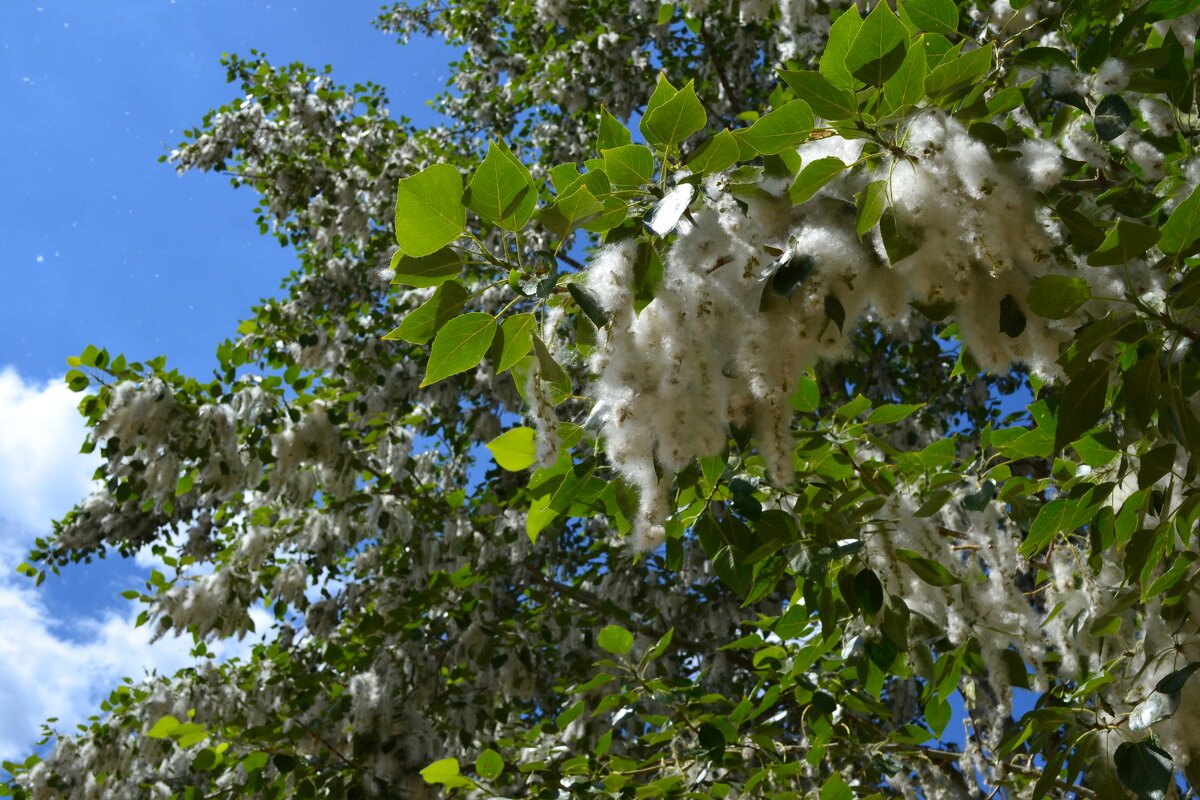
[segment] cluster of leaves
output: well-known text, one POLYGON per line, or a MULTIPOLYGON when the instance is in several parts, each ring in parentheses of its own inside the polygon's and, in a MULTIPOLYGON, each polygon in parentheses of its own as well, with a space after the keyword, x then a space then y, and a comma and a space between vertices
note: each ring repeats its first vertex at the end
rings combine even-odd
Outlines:
MULTIPOLYGON (((91 556, 156 547, 166 566, 139 592, 146 623, 196 637, 197 667, 116 691, 96 718, 47 757, 5 766, 15 776, 0 790, 16 796, 379 797, 442 791, 482 797, 796 797, 971 796, 1191 797, 1197 753, 1184 781, 1171 755, 1197 706, 1196 563, 1199 358, 1194 353, 1200 194, 1188 183, 1196 141, 1194 50, 1171 25, 1195 12, 1196 2, 1072 0, 1051 19, 943 0, 878 3, 867 15, 788 1, 750 20, 720 3, 641 9, 635 5, 479 2, 395 8, 380 20, 390 31, 439 33, 468 47, 444 106, 457 127, 416 132, 385 117, 380 90, 341 91, 309 69, 230 60, 247 100, 214 112, 175 157, 185 167, 226 169, 256 189, 302 260, 283 300, 267 301, 219 351, 215 380, 201 381, 89 348, 68 376, 94 433, 106 487, 59 523, 22 569, 35 578, 91 556), (734 426, 722 454, 698 459, 673 477, 665 546, 640 556, 623 547, 638 501, 586 427, 586 359, 609 321, 568 241, 637 241, 636 308, 653 303, 668 253, 712 176, 723 174, 735 198, 765 200, 764 178, 786 184, 779 204, 803 205, 839 176, 906 158, 906 123, 933 108, 955 119, 999 161, 1015 160, 1031 139, 1095 133, 1104 159, 1066 159, 1067 174, 1038 198, 1065 235, 1055 259, 1102 269, 1144 264, 1169 291, 1161 299, 1130 293, 1083 323, 1057 358, 1063 381, 1041 386, 1025 410, 1002 422, 996 395, 1019 389, 1022 375, 982 376, 941 308, 917 307, 926 324, 908 341, 847 319, 836 300, 824 308, 856 356, 804 376, 792 396, 794 481, 772 485, 752 433, 734 426), (1014 582, 1046 624, 1063 615, 1092 660, 1052 650, 1035 666, 1014 646, 995 651, 988 617, 972 605, 990 581, 1014 582), (1018 575, 989 574, 972 555, 981 545, 949 523, 982 514, 1014 537, 1018 575), (272 628, 242 661, 216 663, 204 642, 251 630, 250 609, 261 602, 273 612, 272 628), (828 136, 864 140, 861 160, 801 159, 796 146, 828 136), (900 545, 881 558, 876 544, 909 524, 931 525, 946 546, 935 553, 900 545), (1065 581, 1092 587, 1104 568, 1112 590, 1097 609, 1069 605, 1065 581), (1087 79, 1113 58, 1129 73, 1124 88, 1089 93, 1087 79), (1163 156, 1161 180, 1119 145, 1133 132, 1163 156), (1158 133, 1132 112, 1142 98, 1161 105, 1175 125, 1158 133), (396 236, 388 286, 376 276, 387 228, 396 236), (561 442, 555 457, 540 459, 539 444, 552 431, 561 442), (1013 688, 1036 693, 1011 717, 1013 688), (303 571, 302 591, 282 589, 293 567, 303 571), (526 402, 538 429, 511 423, 526 402), (971 609, 976 630, 951 629, 971 609), (556 96, 554 86, 572 86, 580 102, 556 96), (638 141, 622 121, 636 110, 638 141), (354 215, 329 200, 353 198, 354 215), (940 618, 914 596, 948 609, 940 618)), ((1048 273, 1023 297, 1002 299, 998 336, 1018 337, 1032 315, 1065 320, 1096 297, 1079 277, 1048 273)), ((878 236, 892 265, 919 247, 878 180, 845 205, 858 238, 878 236)), ((765 290, 790 299, 811 267, 783 249, 765 290)))

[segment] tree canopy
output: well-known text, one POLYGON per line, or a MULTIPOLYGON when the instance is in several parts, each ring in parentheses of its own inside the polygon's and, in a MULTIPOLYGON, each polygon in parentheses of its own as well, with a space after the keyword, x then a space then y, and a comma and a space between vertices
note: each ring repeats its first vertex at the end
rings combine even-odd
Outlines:
POLYGON ((92 722, 10 771, 13 797, 270 797, 1107 798, 1194 797, 1200 762, 1200 589, 1197 585, 1200 425, 1200 167, 1196 97, 1197 0, 912 0, 859 4, 805 0, 688 3, 432 1, 385 8, 376 26, 397 36, 437 35, 463 50, 439 107, 450 121, 426 130, 390 116, 381 86, 337 86, 329 71, 231 55, 223 62, 240 98, 209 113, 165 159, 181 170, 216 170, 259 194, 259 228, 295 250, 299 266, 218 351, 214 378, 181 375, 160 358, 135 362, 93 346, 71 362, 105 486, 61 519, 21 569, 36 580, 102 553, 152 549, 166 563, 135 596, 156 633, 194 637, 196 667, 117 687, 92 722), (247 659, 218 663, 205 643, 253 630, 249 610, 264 604, 275 622, 247 659))

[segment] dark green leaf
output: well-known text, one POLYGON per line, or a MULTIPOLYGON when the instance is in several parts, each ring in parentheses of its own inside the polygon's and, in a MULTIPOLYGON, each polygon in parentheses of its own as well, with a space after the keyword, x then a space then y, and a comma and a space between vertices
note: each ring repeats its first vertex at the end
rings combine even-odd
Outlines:
POLYGON ((458 281, 450 280, 438 287, 429 300, 407 315, 398 327, 382 338, 390 340, 402 340, 417 344, 423 344, 429 341, 446 322, 460 312, 468 297, 467 292, 458 281))
POLYGON ((1034 281, 1026 296, 1026 304, 1032 312, 1047 319, 1064 319, 1072 314, 1091 298, 1090 288, 1083 278, 1059 275, 1043 275, 1034 281))
POLYGON ((835 294, 830 293, 825 296, 824 303, 824 310, 827 316, 837 327, 840 333, 843 331, 843 327, 846 320, 846 314, 843 306, 841 302, 835 294))
POLYGON ((1110 364, 1106 361, 1091 361, 1073 376, 1063 391, 1057 418, 1054 451, 1057 452, 1074 441, 1096 424, 1104 410, 1110 364))
POLYGON ((864 568, 854 576, 854 591, 860 608, 866 617, 872 617, 883 607, 884 599, 884 591, 881 583, 873 571, 868 568, 864 568))
POLYGON ((1152 486, 1171 471, 1175 462, 1177 447, 1175 442, 1168 442, 1152 449, 1140 458, 1140 466, 1138 472, 1138 489, 1144 489, 1152 486))
POLYGON ((943 587, 959 584, 963 582, 954 576, 946 567, 934 560, 923 556, 916 552, 908 549, 898 548, 895 552, 897 559, 908 566, 920 579, 934 586, 943 587))
POLYGON ((573 281, 567 284, 568 291, 584 313, 598 329, 604 327, 607 323, 607 319, 594 294, 584 286, 573 281))
POLYGON ((794 294, 810 277, 816 262, 811 255, 796 253, 789 249, 775 266, 775 270, 770 279, 770 289, 776 294, 790 300, 794 294))
POLYGON ((1011 338, 1015 338, 1023 332, 1026 326, 1027 320, 1015 298, 1011 295, 1005 295, 1000 302, 999 319, 999 326, 1001 331, 1011 338))
POLYGON ((457 275, 462 269, 462 259, 453 249, 446 247, 429 255, 418 258, 411 257, 398 250, 391 259, 390 268, 394 273, 392 285, 409 285, 422 288, 436 286, 457 275))
POLYGON ((1171 756, 1147 740, 1136 742, 1124 742, 1117 747, 1113 756, 1119 778, 1123 785, 1144 800, 1163 800, 1172 778, 1174 768, 1171 756))
POLYGON ((1156 228, 1121 219, 1107 233, 1102 243, 1088 258, 1088 265, 1095 266, 1125 265, 1145 252, 1159 241, 1160 233, 1156 228))
POLYGON ((1118 95, 1113 94, 1105 97, 1098 103, 1093 113, 1095 130, 1098 136, 1104 141, 1109 141, 1116 138, 1126 131, 1133 120, 1133 114, 1123 99, 1118 95))
POLYGON ((1180 693, 1188 680, 1200 667, 1200 661, 1193 661, 1182 668, 1174 671, 1162 678, 1156 685, 1156 691, 1168 695, 1174 695, 1180 693))
POLYGON ((889 261, 893 266, 917 252, 923 243, 923 234, 919 228, 902 225, 892 208, 883 212, 879 220, 880 231, 889 261))

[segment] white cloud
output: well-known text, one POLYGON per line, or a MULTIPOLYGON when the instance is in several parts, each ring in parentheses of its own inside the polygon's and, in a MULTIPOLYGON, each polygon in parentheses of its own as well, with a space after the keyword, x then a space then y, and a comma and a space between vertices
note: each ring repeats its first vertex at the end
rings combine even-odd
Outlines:
POLYGON ((99 462, 98 456, 79 453, 86 429, 76 407, 83 395, 73 393, 60 378, 43 384, 27 382, 10 366, 0 369, 0 515, 24 529, 47 531, 52 518, 60 517, 91 490, 93 473, 99 462))
MULTIPOLYGON (((22 761, 31 751, 45 719, 57 716, 56 729, 66 732, 99 710, 99 704, 123 677, 142 678, 150 669, 167 675, 190 663, 190 640, 164 638, 152 644, 149 626, 138 628, 133 623, 142 606, 134 601, 96 615, 94 605, 110 605, 112 598, 73 598, 68 607, 80 609, 77 614, 61 618, 48 609, 43 592, 69 590, 70 570, 87 570, 85 563, 66 567, 63 579, 47 581, 41 588, 14 572, 36 536, 50 533, 50 519, 61 516, 94 487, 91 476, 99 459, 78 453, 85 429, 75 408, 81 396, 69 391, 59 380, 46 383, 27 382, 11 367, 0 370, 0 632, 0 744, 0 759, 22 761)), ((222 656, 245 655, 249 643, 228 642, 216 650, 222 656)), ((260 631, 269 625, 265 611, 254 616, 260 631)))

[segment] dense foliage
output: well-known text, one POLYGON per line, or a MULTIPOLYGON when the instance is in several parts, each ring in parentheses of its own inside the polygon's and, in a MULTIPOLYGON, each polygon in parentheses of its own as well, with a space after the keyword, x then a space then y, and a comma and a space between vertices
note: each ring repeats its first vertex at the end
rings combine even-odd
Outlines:
POLYGON ((305 66, 274 67, 259 53, 225 62, 243 97, 211 113, 168 158, 180 169, 221 170, 261 194, 259 225, 295 248, 300 266, 219 351, 214 380, 88 348, 71 373, 106 485, 60 521, 23 569, 36 579, 101 552, 153 549, 165 563, 140 593, 146 625, 196 639, 197 667, 115 690, 92 723, 20 766, 6 791, 20 797, 818 797, 1193 797, 1200 763, 1200 592, 1196 584, 1200 391, 1200 168, 1195 69, 1197 1, 902 0, 865 7, 808 0, 668 4, 468 1, 394 6, 376 24, 400 37, 436 34, 465 50, 439 106, 452 122, 426 131, 390 118, 379 86, 341 87, 305 66), (276 620, 247 661, 215 662, 205 642, 246 633, 260 603, 276 620))

